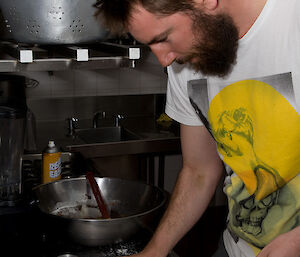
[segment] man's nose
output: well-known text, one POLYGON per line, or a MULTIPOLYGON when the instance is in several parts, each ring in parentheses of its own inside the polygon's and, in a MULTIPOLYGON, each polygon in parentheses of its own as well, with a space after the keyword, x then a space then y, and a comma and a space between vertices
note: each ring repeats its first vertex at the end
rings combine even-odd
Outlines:
POLYGON ((176 58, 176 54, 172 51, 168 49, 162 47, 156 46, 150 46, 150 47, 152 51, 155 55, 160 63, 163 67, 169 66, 176 58))

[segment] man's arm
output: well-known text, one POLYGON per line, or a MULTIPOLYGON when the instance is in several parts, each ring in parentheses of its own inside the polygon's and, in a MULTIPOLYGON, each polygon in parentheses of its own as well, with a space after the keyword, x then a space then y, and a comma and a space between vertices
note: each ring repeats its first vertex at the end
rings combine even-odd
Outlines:
POLYGON ((264 248, 257 257, 300 257, 300 225, 292 230, 286 233, 280 235, 273 240, 266 246, 264 248))
POLYGON ((204 126, 189 126, 181 125, 181 140, 183 160, 183 167, 180 173, 168 207, 154 235, 149 243, 139 256, 147 256, 151 257, 160 256, 167 256, 169 252, 177 243, 192 227, 199 219, 207 207, 213 195, 223 172, 223 166, 216 150, 216 144, 204 126))

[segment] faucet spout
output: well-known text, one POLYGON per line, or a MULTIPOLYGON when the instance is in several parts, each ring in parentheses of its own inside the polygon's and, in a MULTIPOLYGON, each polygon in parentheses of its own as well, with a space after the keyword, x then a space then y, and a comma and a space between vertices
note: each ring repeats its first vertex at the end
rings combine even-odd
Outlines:
POLYGON ((76 128, 76 123, 78 122, 78 118, 70 117, 72 118, 68 118, 66 119, 68 123, 68 133, 67 135, 69 136, 73 136, 75 128, 76 128))
POLYGON ((98 126, 98 121, 100 118, 103 119, 107 116, 106 115, 105 111, 98 111, 94 113, 93 120, 93 128, 97 128, 98 126))
POLYGON ((115 127, 119 127, 120 125, 121 120, 124 119, 124 116, 120 114, 117 114, 115 117, 115 127))

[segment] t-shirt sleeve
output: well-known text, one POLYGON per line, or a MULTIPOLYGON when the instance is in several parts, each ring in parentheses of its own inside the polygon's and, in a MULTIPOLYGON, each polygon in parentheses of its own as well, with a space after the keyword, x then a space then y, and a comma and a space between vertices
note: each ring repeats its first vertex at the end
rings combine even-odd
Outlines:
POLYGON ((168 116, 180 123, 186 125, 195 126, 199 126, 203 125, 203 124, 197 115, 191 104, 188 96, 187 87, 187 81, 193 78, 188 78, 189 73, 190 71, 183 67, 179 67, 179 65, 173 64, 167 68, 168 72, 168 76, 167 97, 165 111, 168 116))

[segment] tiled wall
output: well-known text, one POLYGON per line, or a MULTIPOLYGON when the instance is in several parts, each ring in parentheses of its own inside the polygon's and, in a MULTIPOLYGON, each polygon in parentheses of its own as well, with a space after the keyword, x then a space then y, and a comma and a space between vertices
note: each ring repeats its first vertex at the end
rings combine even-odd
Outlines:
POLYGON ((33 112, 37 121, 42 122, 53 122, 66 121, 67 118, 75 117, 82 121, 86 119, 92 120, 93 116, 96 112, 106 112, 106 120, 113 120, 113 117, 117 114, 122 114, 125 118, 150 117, 156 116, 164 112, 165 98, 165 94, 148 94, 146 95, 127 95, 105 96, 62 97, 58 98, 47 98, 31 99, 28 104, 29 107, 33 112))
MULTIPOLYGON (((28 107, 32 110, 36 117, 37 121, 49 121, 60 120, 66 117, 91 118, 92 114, 105 104, 104 110, 107 111, 114 108, 115 104, 113 100, 110 107, 108 100, 104 101, 103 97, 118 96, 119 101, 121 96, 134 96, 160 94, 166 93, 167 79, 167 75, 156 59, 153 54, 149 53, 143 58, 137 62, 136 68, 121 68, 93 70, 72 70, 49 72, 29 72, 21 74, 40 82, 37 87, 32 86, 26 89, 27 103, 28 107)), ((124 98, 124 105, 127 101, 124 98)))
POLYGON ((53 98, 66 97, 96 96, 115 95, 131 95, 148 94, 165 93, 167 82, 167 76, 162 68, 152 53, 146 52, 144 57, 137 62, 136 68, 119 68, 111 69, 89 70, 72 70, 49 72, 31 72, 23 73, 21 74, 40 82, 37 87, 28 88, 26 92, 29 105, 31 99, 53 98))

